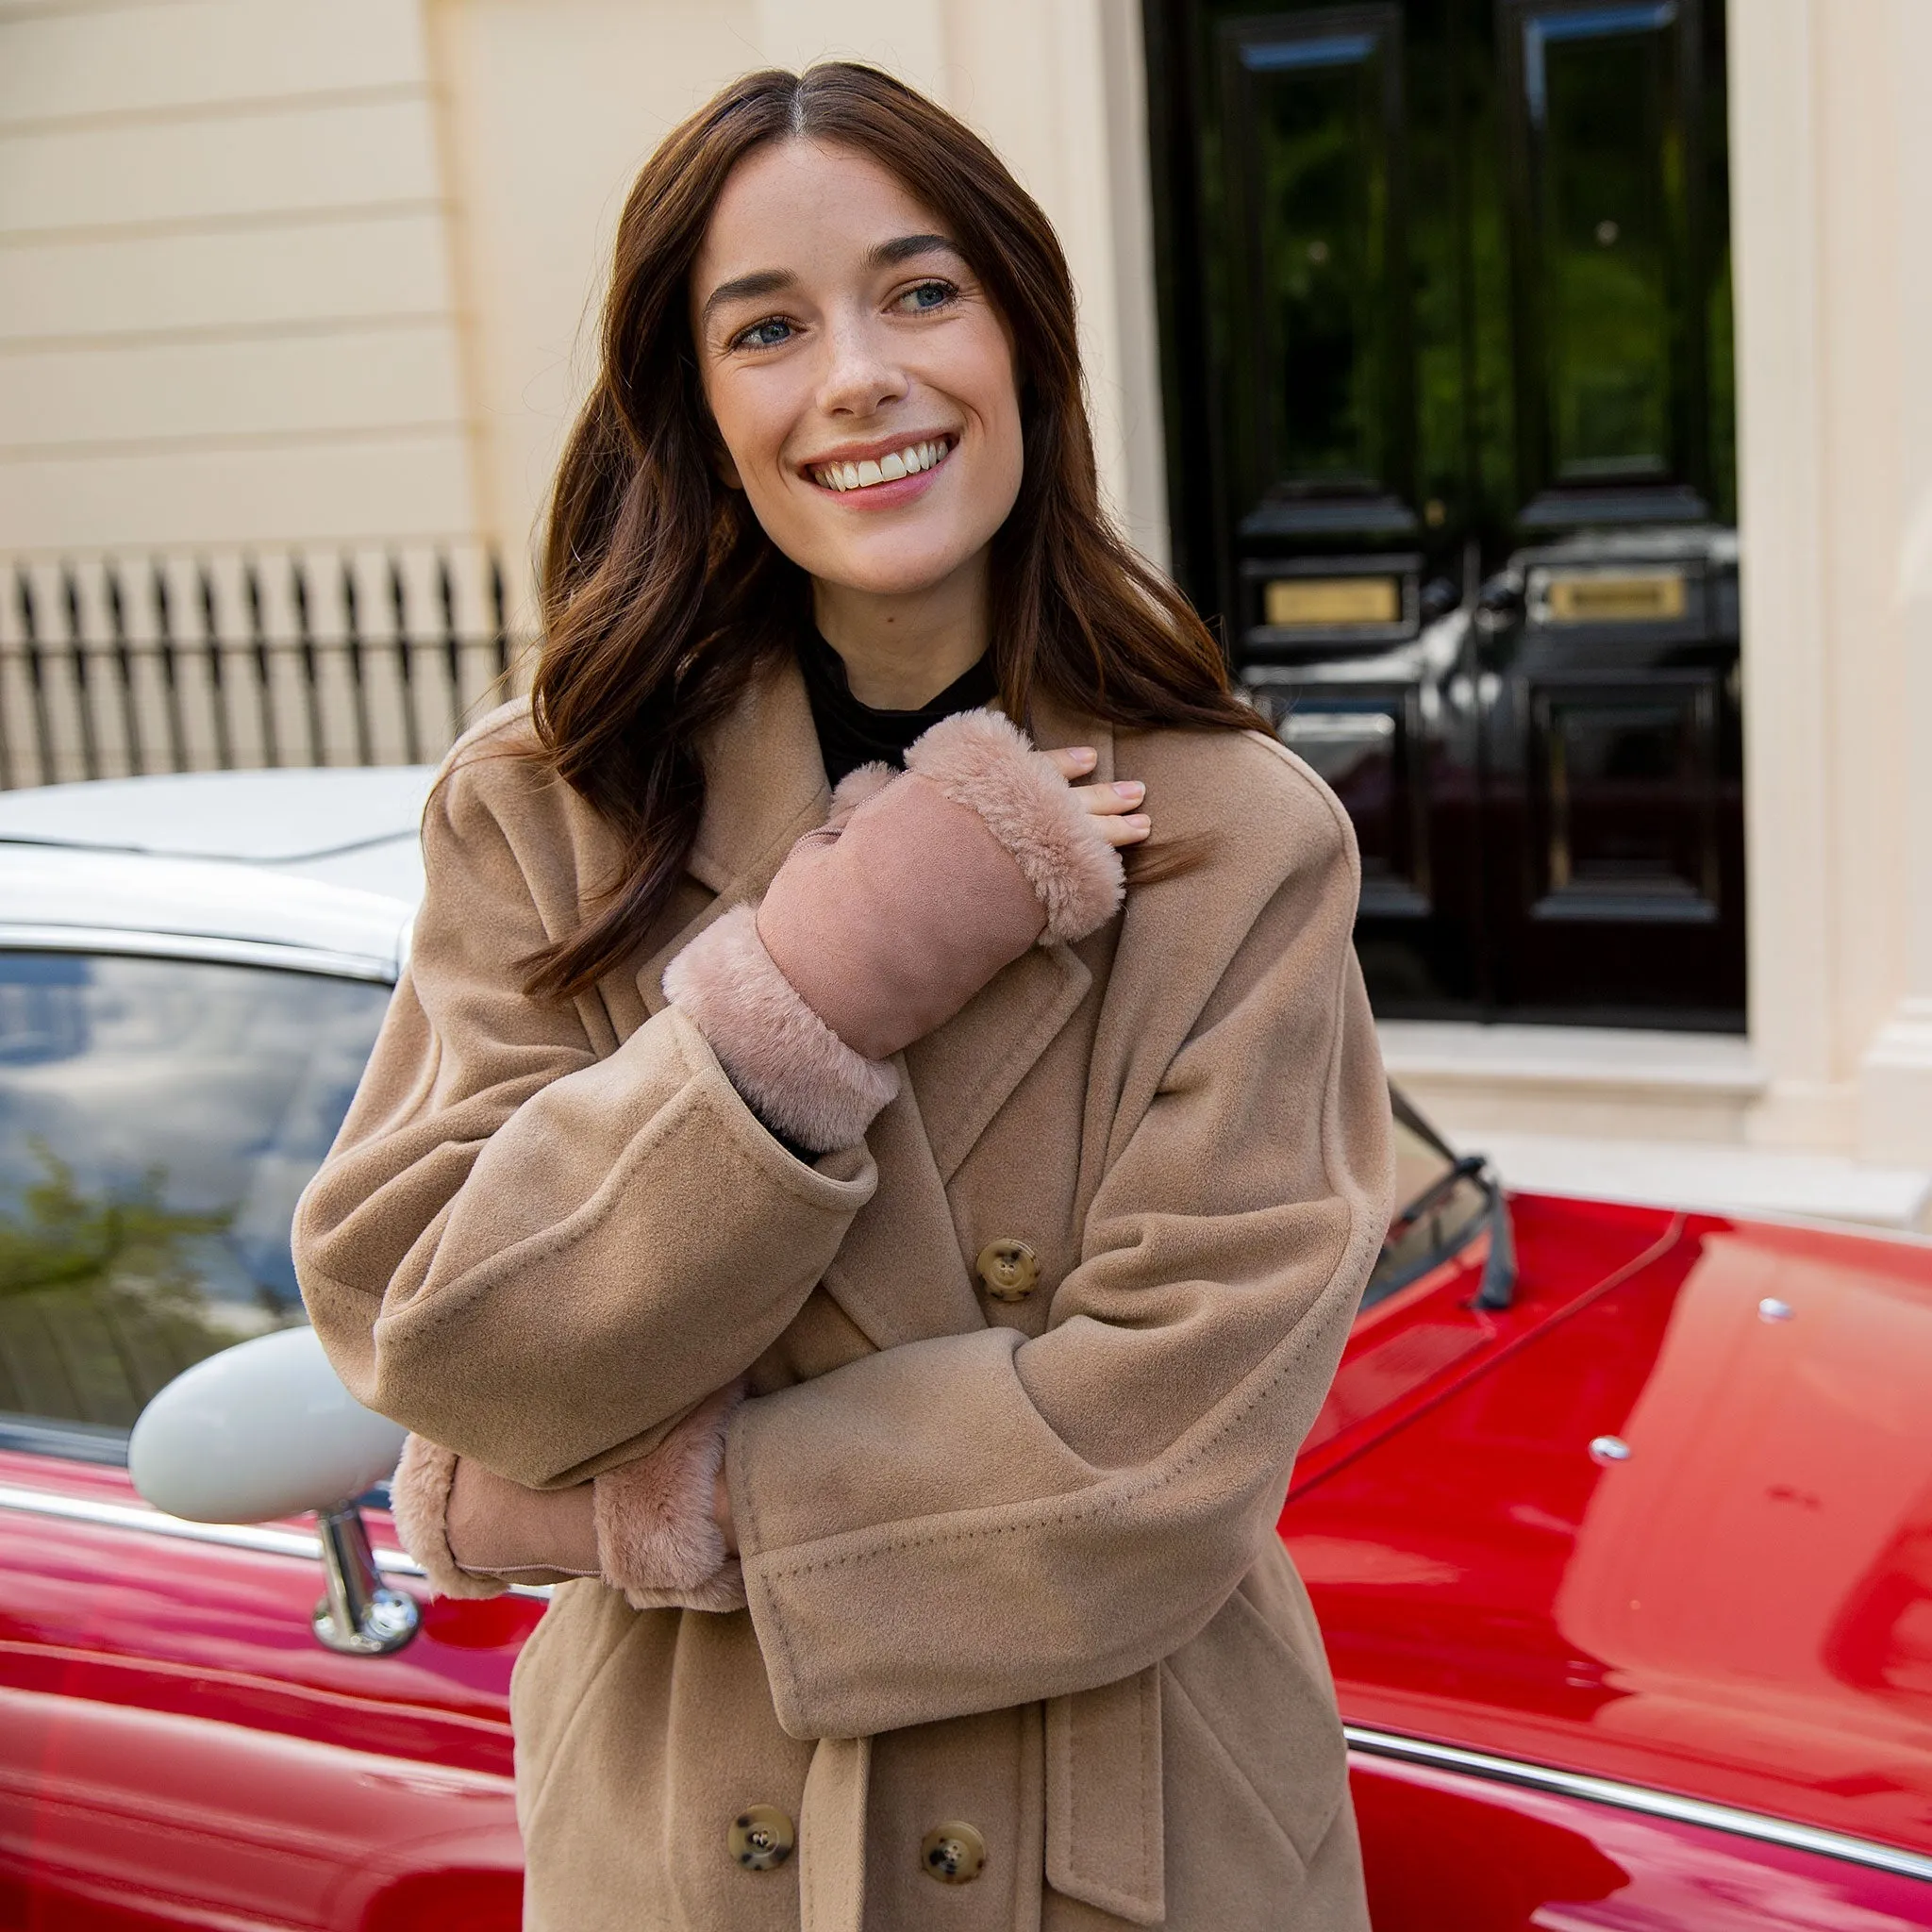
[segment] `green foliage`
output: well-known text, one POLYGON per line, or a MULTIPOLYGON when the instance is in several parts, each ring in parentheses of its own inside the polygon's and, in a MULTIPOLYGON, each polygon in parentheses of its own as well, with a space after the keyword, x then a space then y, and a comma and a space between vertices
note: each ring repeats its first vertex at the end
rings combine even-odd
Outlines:
POLYGON ((90 1195, 77 1188, 72 1167, 38 1140, 30 1143, 42 1175, 21 1191, 17 1209, 0 1208, 0 1407, 27 1415, 113 1425, 129 1425, 149 1396, 180 1370, 238 1338, 208 1304, 195 1261, 195 1244, 227 1232, 234 1209, 190 1211, 167 1206, 165 1170, 152 1167, 133 1189, 90 1195))

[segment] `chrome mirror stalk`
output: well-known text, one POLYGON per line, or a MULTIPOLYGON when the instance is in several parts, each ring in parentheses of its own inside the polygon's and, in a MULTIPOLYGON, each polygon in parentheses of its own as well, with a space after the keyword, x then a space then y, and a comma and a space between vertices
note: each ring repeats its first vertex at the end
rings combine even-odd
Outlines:
POLYGON ((331 1650, 347 1655, 372 1656, 391 1654, 408 1642, 420 1625, 420 1611, 413 1597, 382 1584, 359 1509, 354 1502, 346 1502, 317 1512, 326 1592, 314 1610, 310 1625, 317 1640, 331 1650))

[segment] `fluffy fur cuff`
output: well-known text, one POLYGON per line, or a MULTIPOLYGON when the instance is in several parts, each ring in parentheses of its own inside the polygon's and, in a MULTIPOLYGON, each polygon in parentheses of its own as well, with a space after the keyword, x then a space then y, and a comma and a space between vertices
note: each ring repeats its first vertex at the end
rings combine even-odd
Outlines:
POLYGON ((722 1612, 745 1607, 741 1566, 727 1555, 714 1511, 714 1484, 724 1457, 726 1426, 745 1393, 741 1381, 713 1392, 679 1422, 655 1450, 635 1461, 599 1474, 592 1485, 602 1575, 637 1608, 676 1607, 722 1612))
POLYGON ((856 1144, 874 1117, 898 1092, 898 1075, 891 1064, 860 1057, 823 1022, 774 964, 758 934, 754 908, 741 905, 711 924, 675 958, 664 974, 665 993, 698 1025, 738 1090, 767 1123, 804 1147, 824 1153, 856 1144))
POLYGON ((1046 910, 1047 922, 1041 943, 1077 940, 1097 929, 1120 907, 1124 894, 1123 860, 1055 766, 1006 716, 989 709, 958 713, 929 728, 906 753, 906 769, 928 779, 956 803, 974 811, 1018 865, 1046 910))
POLYGON ((423 1569, 436 1593, 448 1597, 479 1598, 502 1593, 508 1586, 501 1578, 467 1571, 455 1561, 447 1541, 447 1520, 451 1490, 458 1460, 457 1454, 412 1434, 408 1437, 391 1486, 391 1511, 403 1548, 423 1569))
POLYGON ((851 813, 893 781, 899 774, 891 766, 881 761, 874 761, 858 767, 846 774, 834 789, 831 795, 829 824, 836 824, 849 817, 851 813))

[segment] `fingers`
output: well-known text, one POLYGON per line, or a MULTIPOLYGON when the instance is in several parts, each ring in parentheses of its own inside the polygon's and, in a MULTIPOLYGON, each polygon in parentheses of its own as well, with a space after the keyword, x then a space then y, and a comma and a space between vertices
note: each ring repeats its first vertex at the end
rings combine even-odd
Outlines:
POLYGON ((1151 821, 1144 813, 1122 817, 1105 817, 1098 820, 1102 836, 1112 847, 1121 848, 1143 842, 1151 836, 1151 821))
MULTIPOLYGON (((1145 796, 1145 786, 1138 781, 1124 780, 1109 784, 1097 784, 1075 787, 1075 793, 1089 812, 1100 821, 1100 829, 1109 844, 1119 848, 1144 841, 1151 835, 1151 819, 1139 808, 1145 796)), ((1092 747, 1069 747, 1047 753, 1069 783, 1091 771, 1098 758, 1092 747)))
POLYGON ((1077 788, 1074 794, 1099 822, 1101 830, 1110 844, 1120 847, 1143 841, 1151 833, 1151 818, 1139 808, 1145 795, 1145 787, 1138 781, 1123 781, 1077 788))

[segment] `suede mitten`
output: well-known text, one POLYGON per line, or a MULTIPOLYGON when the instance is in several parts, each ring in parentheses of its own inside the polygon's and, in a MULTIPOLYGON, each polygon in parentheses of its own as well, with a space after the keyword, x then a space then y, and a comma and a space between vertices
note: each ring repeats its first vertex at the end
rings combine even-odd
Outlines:
POLYGON ((567 1489, 529 1490, 412 1434, 408 1440, 391 1486, 393 1515, 405 1548, 421 1565, 439 1594, 457 1597, 494 1596, 513 1583, 542 1585, 597 1575, 639 1608, 677 1607, 718 1611, 742 1607, 745 1600, 740 1562, 726 1554, 714 1513, 714 1482, 724 1456, 725 1428, 745 1391, 741 1381, 717 1391, 691 1409, 649 1454, 567 1489))
POLYGON ((1097 928, 1121 904, 1122 859, 1058 769, 1002 714, 982 710, 958 714, 932 727, 908 750, 904 774, 873 765, 848 775, 834 794, 831 821, 797 842, 757 908, 737 907, 688 944, 665 972, 665 991, 701 1028, 734 1083, 765 1121, 806 1148, 823 1152, 852 1144, 898 1088, 890 1057, 954 1016, 994 974, 1034 944, 1076 940, 1097 928))

